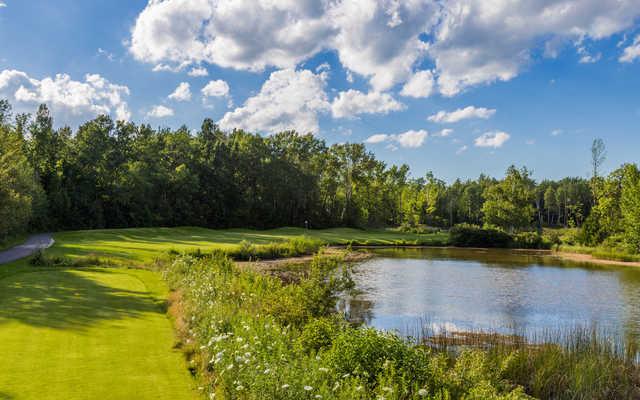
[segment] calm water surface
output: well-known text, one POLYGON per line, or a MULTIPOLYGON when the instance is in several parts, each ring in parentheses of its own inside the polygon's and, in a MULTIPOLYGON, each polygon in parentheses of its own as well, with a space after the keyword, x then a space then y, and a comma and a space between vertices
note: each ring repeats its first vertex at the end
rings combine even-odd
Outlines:
POLYGON ((358 294, 345 296, 343 307, 350 319, 364 322, 379 329, 394 330, 405 335, 416 336, 422 327, 427 326, 434 330, 489 330, 507 333, 535 332, 575 326, 595 326, 609 334, 640 337, 640 269, 629 267, 596 267, 565 262, 554 257, 497 250, 437 249, 374 250, 378 257, 355 266, 354 275, 358 294))

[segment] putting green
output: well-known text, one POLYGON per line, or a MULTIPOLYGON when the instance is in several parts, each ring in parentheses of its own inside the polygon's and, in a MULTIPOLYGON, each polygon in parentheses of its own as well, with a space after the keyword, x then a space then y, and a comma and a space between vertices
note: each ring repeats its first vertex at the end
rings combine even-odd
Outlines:
POLYGON ((198 397, 180 351, 173 349, 174 339, 171 323, 165 313, 166 287, 155 272, 141 270, 90 268, 77 270, 63 269, 19 273, 0 280, 0 399, 193 399, 198 397))

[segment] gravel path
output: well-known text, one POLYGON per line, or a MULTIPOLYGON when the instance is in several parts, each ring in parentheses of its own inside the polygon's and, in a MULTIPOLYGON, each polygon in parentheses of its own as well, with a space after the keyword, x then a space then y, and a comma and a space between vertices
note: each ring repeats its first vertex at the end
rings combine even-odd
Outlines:
POLYGON ((29 237, 26 242, 21 245, 19 245, 5 251, 0 252, 0 264, 8 263, 31 255, 40 249, 45 249, 53 245, 54 240, 51 234, 37 234, 29 237))

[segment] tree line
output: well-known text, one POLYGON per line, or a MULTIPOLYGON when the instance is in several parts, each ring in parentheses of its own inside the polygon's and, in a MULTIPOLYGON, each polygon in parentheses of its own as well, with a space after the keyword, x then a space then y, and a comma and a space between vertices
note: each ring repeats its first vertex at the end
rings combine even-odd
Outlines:
POLYGON ((604 157, 604 146, 594 157, 594 173, 591 179, 575 177, 536 183, 527 168, 510 167, 502 180, 481 175, 475 180, 457 180, 449 184, 429 173, 419 178, 411 177, 408 165, 390 166, 379 160, 360 143, 328 144, 314 136, 288 131, 265 137, 241 130, 223 132, 211 119, 205 119, 197 132, 192 132, 185 126, 175 130, 113 120, 105 114, 83 124, 74 132, 68 127, 54 128, 53 119, 46 105, 41 105, 35 115, 23 114, 12 115, 10 103, 3 100, 0 104, 0 241, 27 230, 54 230, 193 225, 213 228, 244 227, 309 226, 315 228, 342 226, 363 227, 400 226, 410 230, 425 227, 449 227, 462 223, 493 226, 509 231, 535 230, 545 226, 583 227, 585 243, 598 244, 613 236, 629 236, 628 229, 638 229, 639 194, 637 165, 628 164, 602 178, 598 170, 604 157))

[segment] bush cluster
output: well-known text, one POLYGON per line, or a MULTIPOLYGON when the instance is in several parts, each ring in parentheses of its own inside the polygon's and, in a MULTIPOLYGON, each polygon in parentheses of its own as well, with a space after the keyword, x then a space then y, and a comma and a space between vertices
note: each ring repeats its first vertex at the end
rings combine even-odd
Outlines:
MULTIPOLYGON (((241 241, 238 245, 231 248, 214 250, 211 254, 203 253, 199 248, 185 254, 195 258, 213 257, 227 257, 236 261, 245 261, 270 260, 315 254, 325 243, 320 240, 311 238, 305 236, 301 236, 280 242, 273 242, 265 244, 255 244, 245 240, 241 241)), ((169 256, 178 256, 184 254, 176 250, 169 250, 169 256)))
POLYGON ((276 278, 236 268, 229 258, 219 255, 208 258, 179 257, 165 268, 164 275, 173 289, 181 293, 184 326, 182 346, 203 389, 210 399, 365 399, 528 399, 522 388, 502 378, 498 369, 491 366, 486 354, 479 350, 467 350, 457 357, 421 346, 412 345, 396 335, 351 326, 335 314, 337 294, 352 286, 346 269, 340 274, 341 264, 337 259, 316 257, 303 280, 296 284, 285 285, 276 278))
POLYGON ((505 248, 534 249, 550 249, 553 244, 553 240, 536 232, 522 232, 511 234, 500 229, 487 227, 485 228, 474 225, 464 224, 454 226, 450 231, 450 241, 453 246, 464 247, 505 248))
POLYGON ((33 254, 29 260, 29 264, 33 266, 44 267, 78 267, 97 266, 103 264, 103 261, 99 258, 94 256, 75 258, 77 259, 72 259, 65 257, 47 255, 44 250, 38 250, 33 254))
POLYGON ((397 231, 404 233, 417 234, 433 234, 441 232, 440 228, 428 226, 423 224, 417 224, 415 225, 404 223, 397 228, 397 231))
POLYGON ((494 228, 482 228, 475 225, 465 224, 461 224, 453 227, 450 231, 450 241, 452 245, 460 247, 479 247, 502 248, 510 247, 512 240, 511 235, 501 230, 494 228))
POLYGON ((293 257, 314 254, 325 244, 322 241, 307 237, 293 238, 283 242, 274 242, 262 245, 256 245, 244 240, 234 249, 225 251, 226 255, 235 260, 242 261, 247 261, 259 259, 266 260, 293 257))

